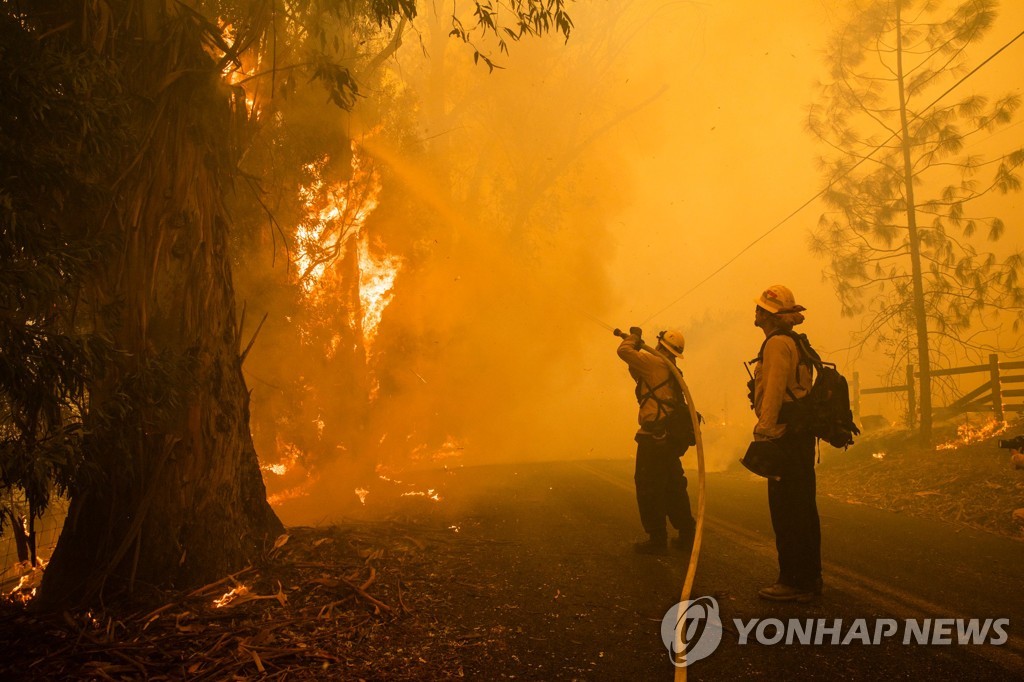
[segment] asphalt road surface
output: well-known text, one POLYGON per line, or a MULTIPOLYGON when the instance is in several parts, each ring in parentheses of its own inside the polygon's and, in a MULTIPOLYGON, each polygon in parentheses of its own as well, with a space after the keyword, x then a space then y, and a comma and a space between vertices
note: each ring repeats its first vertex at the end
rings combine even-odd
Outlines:
MULTIPOLYGON (((777 567, 764 481, 742 472, 708 475, 705 533, 693 595, 716 598, 725 631, 715 652, 686 668, 689 679, 945 679, 995 680, 1024 679, 1024 542, 831 500, 818 494, 822 527, 825 592, 811 604, 770 603, 757 598, 757 590, 775 581, 777 567), (876 646, 855 638, 848 644, 804 644, 741 642, 735 621, 805 619, 842 619, 840 637, 845 637, 860 618, 872 633, 882 618, 896 620, 899 631, 876 646), (944 619, 1009 619, 1005 644, 958 644, 955 624, 951 644, 903 644, 906 620, 944 619)), ((631 460, 464 467, 445 477, 446 517, 475 550, 450 586, 454 611, 444 617, 458 619, 468 632, 497 633, 501 646, 488 645, 477 661, 467 661, 463 671, 469 679, 668 680, 675 672, 661 638, 661 621, 667 610, 679 600, 687 563, 685 555, 645 556, 633 553, 632 542, 643 537, 635 506, 631 460)), ((696 507, 696 475, 690 470, 692 504, 696 507)), ((764 626, 764 635, 774 635, 774 626, 764 626)))

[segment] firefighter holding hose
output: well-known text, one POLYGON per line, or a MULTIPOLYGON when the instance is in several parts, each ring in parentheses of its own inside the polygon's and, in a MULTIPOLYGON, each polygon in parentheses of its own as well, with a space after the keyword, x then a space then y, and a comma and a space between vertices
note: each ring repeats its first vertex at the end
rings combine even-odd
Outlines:
POLYGON ((680 458, 695 441, 694 429, 682 389, 673 372, 677 359, 682 357, 685 343, 683 334, 676 330, 666 330, 658 334, 658 342, 653 351, 644 345, 641 328, 631 327, 628 335, 615 329, 616 336, 624 337, 616 353, 629 366, 629 372, 635 383, 635 394, 639 405, 635 478, 636 494, 641 523, 649 539, 634 545, 635 551, 642 554, 666 554, 668 547, 666 518, 679 533, 672 541, 673 547, 689 553, 694 539, 695 521, 690 508, 686 479, 680 458))

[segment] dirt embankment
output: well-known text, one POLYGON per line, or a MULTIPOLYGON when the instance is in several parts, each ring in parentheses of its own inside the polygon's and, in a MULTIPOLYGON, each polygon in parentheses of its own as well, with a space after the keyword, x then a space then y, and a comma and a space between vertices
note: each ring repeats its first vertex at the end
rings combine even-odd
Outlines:
POLYGON ((998 448, 998 442, 1024 433, 1024 423, 1018 421, 1001 434, 964 444, 965 425, 944 425, 937 428, 935 442, 942 445, 957 444, 943 449, 921 446, 913 434, 903 431, 886 431, 861 436, 856 444, 844 452, 823 446, 818 471, 819 493, 844 501, 922 517, 934 518, 1024 540, 1024 511, 1016 512, 1024 507, 1024 469, 1015 469, 1009 450, 998 448))

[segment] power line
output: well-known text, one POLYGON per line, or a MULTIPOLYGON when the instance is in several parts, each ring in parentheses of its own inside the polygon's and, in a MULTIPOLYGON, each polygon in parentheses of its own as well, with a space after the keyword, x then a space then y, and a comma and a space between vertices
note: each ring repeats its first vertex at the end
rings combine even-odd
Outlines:
MULTIPOLYGON (((746 252, 770 234, 783 225, 805 208, 822 196, 827 191, 827 186, 819 191, 786 216, 744 247, 726 262, 710 274, 688 289, 682 294, 671 302, 648 317, 640 326, 644 326, 651 320, 672 307, 691 293, 721 272, 746 252)), ((953 84, 924 108, 922 112, 931 109, 949 94, 1019 39, 1024 36, 1023 30, 953 84)), ((898 135, 894 132, 886 139, 839 176, 836 180, 841 180, 846 177, 862 164, 871 158, 898 135)), ((921 114, 914 114, 914 119, 920 118, 921 114)))

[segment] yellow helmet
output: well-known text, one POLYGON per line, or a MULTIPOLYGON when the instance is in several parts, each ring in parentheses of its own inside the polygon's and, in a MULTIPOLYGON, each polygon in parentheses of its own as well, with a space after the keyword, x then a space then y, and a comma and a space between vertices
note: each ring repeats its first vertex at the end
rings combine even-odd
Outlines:
POLYGON ((796 304, 794 296, 792 292, 788 287, 781 285, 773 285, 762 292, 762 294, 754 301, 758 306, 773 314, 781 314, 806 311, 805 307, 796 304))
POLYGON ((664 346, 670 353, 676 357, 682 357, 685 345, 684 334, 680 331, 671 329, 662 331, 657 335, 659 345, 664 346))

